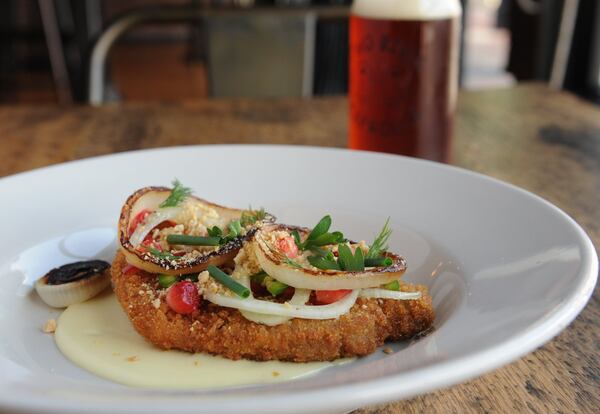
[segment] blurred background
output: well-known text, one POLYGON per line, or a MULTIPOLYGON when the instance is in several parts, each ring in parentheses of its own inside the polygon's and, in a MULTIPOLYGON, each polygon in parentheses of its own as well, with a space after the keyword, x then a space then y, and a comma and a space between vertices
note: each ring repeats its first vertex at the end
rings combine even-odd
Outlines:
MULTIPOLYGON (((348 17, 351 0, 129 0, 2 0, 0 4, 0 104, 102 103, 120 101, 177 101, 211 97, 239 97, 317 96, 347 93, 348 76, 348 17)), ((596 103, 600 102, 600 2, 596 0, 464 0, 460 87, 469 89, 502 88, 518 82, 535 80, 549 83, 556 88, 569 90, 596 103)))

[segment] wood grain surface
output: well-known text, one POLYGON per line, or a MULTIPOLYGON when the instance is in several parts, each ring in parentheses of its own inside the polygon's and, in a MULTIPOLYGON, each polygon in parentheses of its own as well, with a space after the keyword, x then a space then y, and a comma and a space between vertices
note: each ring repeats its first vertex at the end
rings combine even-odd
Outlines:
MULTIPOLYGON (((177 145, 231 143, 272 143, 345 147, 347 132, 347 101, 342 97, 310 100, 294 99, 260 100, 209 100, 177 104, 128 104, 100 107, 0 107, 0 177, 60 162, 129 150, 177 145)), ((562 208, 584 227, 598 248, 600 244, 600 109, 567 93, 552 91, 542 85, 532 84, 502 90, 460 93, 457 127, 453 147, 453 164, 490 175, 530 190, 562 208)), ((469 382, 408 400, 356 410, 357 414, 384 414, 433 412, 454 413, 482 412, 597 413, 600 408, 600 295, 597 287, 590 302, 575 322, 556 338, 536 351, 509 365, 469 382)))

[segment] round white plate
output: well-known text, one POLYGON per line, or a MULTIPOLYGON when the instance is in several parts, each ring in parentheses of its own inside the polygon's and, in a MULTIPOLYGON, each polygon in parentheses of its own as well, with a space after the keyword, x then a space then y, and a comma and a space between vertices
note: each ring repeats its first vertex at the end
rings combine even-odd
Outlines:
POLYGON ((78 161, 0 179, 2 245, 0 259, 0 410, 63 413, 262 413, 335 412, 408 397, 469 379, 509 362, 537 348, 567 326, 582 309, 591 294, 597 278, 598 260, 592 244, 582 229, 562 211, 538 197, 513 186, 464 170, 429 162, 395 156, 341 150, 277 146, 204 146, 142 151, 78 161), (232 207, 263 206, 281 221, 311 226, 326 213, 332 214, 335 229, 341 229, 351 239, 371 239, 389 215, 393 230, 391 249, 405 254, 410 269, 404 278, 430 287, 437 316, 434 332, 417 341, 396 345, 391 356, 380 351, 347 365, 331 368, 312 377, 274 385, 180 392, 128 388, 96 377, 67 361, 56 348, 51 335, 41 334, 40 325, 56 313, 44 306, 32 291, 32 281, 56 265, 89 257, 111 259, 115 251, 114 230, 122 203, 131 192, 146 185, 168 185, 175 176, 203 198, 232 207))

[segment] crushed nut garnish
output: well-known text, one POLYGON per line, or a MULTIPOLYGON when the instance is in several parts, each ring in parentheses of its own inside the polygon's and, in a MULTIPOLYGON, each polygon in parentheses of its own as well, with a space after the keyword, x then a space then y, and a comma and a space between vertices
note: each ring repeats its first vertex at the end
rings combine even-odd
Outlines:
POLYGON ((43 332, 46 333, 54 333, 56 329, 57 325, 56 320, 54 319, 50 319, 46 321, 42 328, 43 332))
POLYGON ((389 347, 385 347, 383 350, 384 353, 386 354, 390 354, 394 353, 393 349, 389 347))

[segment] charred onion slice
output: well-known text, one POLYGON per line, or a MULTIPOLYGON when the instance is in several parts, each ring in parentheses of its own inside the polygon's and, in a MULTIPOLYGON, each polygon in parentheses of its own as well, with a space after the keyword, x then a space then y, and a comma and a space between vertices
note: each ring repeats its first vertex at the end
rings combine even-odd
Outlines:
POLYGON ((374 288, 399 279, 406 269, 406 263, 404 258, 389 252, 384 253, 385 257, 391 258, 393 262, 391 266, 373 268, 363 271, 351 271, 323 270, 312 267, 308 268, 298 268, 286 262, 286 256, 268 243, 268 232, 279 231, 289 232, 297 229, 300 234, 307 234, 308 229, 282 225, 268 225, 260 229, 256 234, 255 239, 258 246, 255 250, 258 261, 264 271, 281 282, 297 288, 316 290, 328 290, 374 288))
MULTIPOLYGON (((252 237, 256 231, 256 227, 249 228, 245 235, 238 237, 224 245, 220 246, 215 250, 209 251, 191 259, 173 259, 161 258, 145 252, 139 249, 140 239, 144 238, 152 228, 143 228, 135 231, 131 236, 128 234, 131 221, 143 210, 149 210, 154 212, 146 219, 153 228, 165 220, 171 220, 176 217, 179 207, 169 207, 160 209, 159 205, 170 195, 171 189, 164 187, 146 187, 137 191, 128 198, 121 211, 118 229, 119 242, 128 263, 136 267, 151 273, 175 275, 198 273, 204 270, 210 265, 218 266, 230 261, 234 258, 244 242, 252 237)), ((244 210, 229 208, 212 203, 190 195, 187 202, 199 203, 216 210, 220 217, 227 222, 240 218, 244 210)), ((268 214, 259 225, 265 222, 274 222, 274 217, 268 214)))

